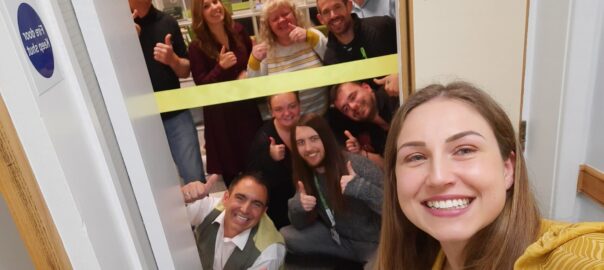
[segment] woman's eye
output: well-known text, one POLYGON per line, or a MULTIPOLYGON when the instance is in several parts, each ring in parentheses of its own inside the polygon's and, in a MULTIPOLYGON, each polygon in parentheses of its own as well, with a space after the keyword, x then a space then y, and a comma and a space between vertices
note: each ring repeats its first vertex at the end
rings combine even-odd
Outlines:
POLYGON ((426 158, 423 155, 419 154, 413 154, 409 156, 404 160, 407 162, 416 162, 424 160, 426 158))
POLYGON ((471 147, 462 147, 458 149, 457 149, 455 153, 455 154, 460 155, 466 155, 471 154, 477 151, 475 149, 471 147))

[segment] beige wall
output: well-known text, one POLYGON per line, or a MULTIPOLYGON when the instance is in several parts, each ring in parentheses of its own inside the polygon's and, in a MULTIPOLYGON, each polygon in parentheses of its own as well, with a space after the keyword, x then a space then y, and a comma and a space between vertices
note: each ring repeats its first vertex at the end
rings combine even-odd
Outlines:
POLYGON ((519 123, 520 116, 525 32, 527 1, 464 0, 412 0, 415 73, 416 89, 432 83, 445 83, 455 80, 466 80, 489 92, 505 109, 514 123, 519 123))

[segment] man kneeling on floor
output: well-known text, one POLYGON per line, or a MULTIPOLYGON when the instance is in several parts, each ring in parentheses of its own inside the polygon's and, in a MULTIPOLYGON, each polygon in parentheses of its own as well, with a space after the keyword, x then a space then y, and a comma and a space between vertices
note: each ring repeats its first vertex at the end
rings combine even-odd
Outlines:
POLYGON ((210 187, 216 180, 215 175, 209 177, 207 184, 197 182, 186 185, 182 189, 187 204, 187 210, 190 222, 195 226, 195 235, 198 249, 203 269, 282 269, 285 253, 284 239, 266 214, 268 198, 268 190, 266 185, 257 175, 245 174, 237 177, 233 180, 221 199, 207 195, 210 187))

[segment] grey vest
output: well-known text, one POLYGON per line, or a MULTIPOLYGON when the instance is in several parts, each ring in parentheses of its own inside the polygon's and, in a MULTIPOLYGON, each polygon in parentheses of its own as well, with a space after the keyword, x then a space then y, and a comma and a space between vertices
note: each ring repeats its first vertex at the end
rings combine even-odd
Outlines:
MULTIPOLYGON (((205 218, 201 224, 196 229, 195 233, 197 246, 203 269, 213 269, 216 236, 220 225, 221 224, 212 222, 223 212, 217 209, 213 209, 205 218)), ((235 270, 246 269, 252 266, 261 253, 261 252, 256 246, 253 239, 258 229, 258 224, 252 228, 247 242, 243 250, 236 248, 228 259, 224 267, 225 270, 235 270)))

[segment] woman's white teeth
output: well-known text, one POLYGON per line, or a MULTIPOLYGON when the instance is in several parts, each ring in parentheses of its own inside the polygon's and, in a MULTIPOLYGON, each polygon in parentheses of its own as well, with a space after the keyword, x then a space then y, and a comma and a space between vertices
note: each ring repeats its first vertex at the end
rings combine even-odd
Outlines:
POLYGON ((465 199, 442 200, 440 201, 429 201, 426 203, 428 207, 438 209, 459 209, 468 207, 469 203, 470 203, 470 199, 465 198, 465 199))

